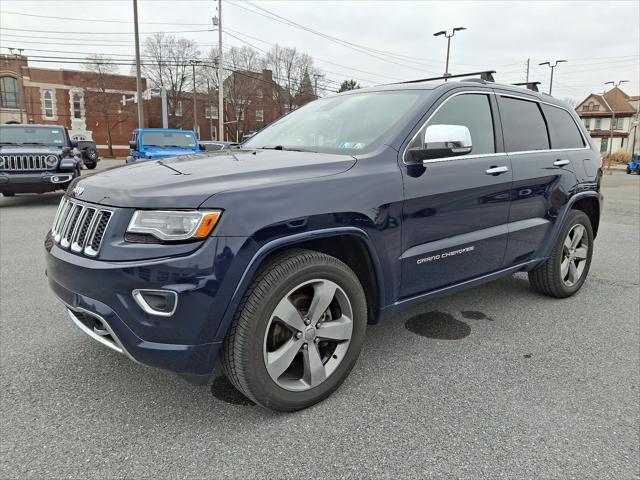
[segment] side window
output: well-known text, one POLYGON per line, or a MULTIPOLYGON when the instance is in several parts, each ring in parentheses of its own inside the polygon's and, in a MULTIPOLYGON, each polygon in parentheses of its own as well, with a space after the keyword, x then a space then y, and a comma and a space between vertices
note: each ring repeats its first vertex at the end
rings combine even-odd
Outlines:
POLYGON ((508 152, 543 150, 550 148, 546 125, 544 119, 537 102, 517 99, 509 97, 499 97, 500 112, 507 153, 508 152))
POLYGON ((544 104, 542 108, 548 123, 549 133, 551 140, 551 148, 556 149, 561 149, 580 148, 584 147, 584 141, 582 136, 570 113, 560 108, 544 104))
POLYGON ((466 126, 470 131, 472 142, 472 150, 468 155, 495 153, 495 139, 493 127, 493 118, 488 94, 463 94, 447 99, 435 113, 409 146, 410 148, 420 146, 427 127, 434 125, 455 125, 466 126))

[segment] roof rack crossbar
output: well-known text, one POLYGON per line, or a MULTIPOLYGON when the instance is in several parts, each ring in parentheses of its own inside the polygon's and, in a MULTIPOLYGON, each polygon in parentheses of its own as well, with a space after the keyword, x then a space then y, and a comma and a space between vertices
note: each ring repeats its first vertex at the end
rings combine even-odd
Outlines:
POLYGON ((521 82, 519 83, 514 83, 511 85, 518 86, 523 86, 527 88, 527 89, 535 92, 539 92, 538 85, 542 84, 540 83, 542 82, 521 82))
POLYGON ((460 74, 451 75, 451 74, 443 76, 426 78, 422 79, 400 82, 399 83, 403 84, 416 83, 439 80, 446 80, 454 78, 460 78, 478 76, 483 80, 489 82, 495 82, 493 75, 497 72, 494 69, 489 71, 482 71, 460 74))

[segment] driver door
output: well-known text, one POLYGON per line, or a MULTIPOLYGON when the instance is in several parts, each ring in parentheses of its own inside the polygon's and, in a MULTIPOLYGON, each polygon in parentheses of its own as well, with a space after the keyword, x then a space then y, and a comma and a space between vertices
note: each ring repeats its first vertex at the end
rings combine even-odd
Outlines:
POLYGON ((431 125, 467 127, 471 135, 472 147, 469 153, 452 156, 441 156, 417 162, 405 151, 402 166, 405 188, 405 197, 403 209, 401 266, 402 270, 401 297, 410 297, 435 290, 499 270, 502 266, 507 244, 510 195, 512 176, 510 159, 503 151, 501 134, 496 113, 495 97, 492 93, 462 92, 448 97, 441 103, 409 144, 407 150, 415 146, 416 142, 424 142, 426 129, 431 125))

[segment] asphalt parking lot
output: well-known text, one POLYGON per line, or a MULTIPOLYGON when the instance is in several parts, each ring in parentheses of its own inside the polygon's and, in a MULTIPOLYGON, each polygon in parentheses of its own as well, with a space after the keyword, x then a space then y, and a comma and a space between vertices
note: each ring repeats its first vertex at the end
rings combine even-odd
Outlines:
POLYGON ((617 172, 604 178, 605 209, 589 278, 580 293, 570 299, 554 300, 534 294, 521 274, 424 304, 386 323, 369 327, 363 355, 346 383, 331 397, 315 407, 293 414, 277 414, 244 402, 220 379, 211 388, 190 386, 170 374, 136 364, 94 342, 72 325, 63 307, 50 292, 44 275, 43 243, 61 194, 0 198, 0 326, 1 394, 0 473, 1 478, 381 478, 532 478, 627 479, 640 477, 640 257, 640 177, 617 172))

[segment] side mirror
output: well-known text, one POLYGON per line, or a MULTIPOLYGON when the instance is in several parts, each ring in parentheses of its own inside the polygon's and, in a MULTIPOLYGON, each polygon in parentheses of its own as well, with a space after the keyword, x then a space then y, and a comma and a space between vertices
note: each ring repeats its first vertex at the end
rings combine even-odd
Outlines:
POLYGON ((419 162, 426 160, 469 154, 472 150, 472 141, 470 131, 466 126, 456 125, 429 125, 425 131, 424 138, 422 146, 411 147, 408 151, 414 161, 419 162))
POLYGON ((132 150, 137 150, 137 142, 135 141, 129 141, 129 145, 132 150))
POLYGON ((70 140, 70 147, 73 148, 78 148, 78 142, 79 141, 71 139, 73 140, 70 140))

